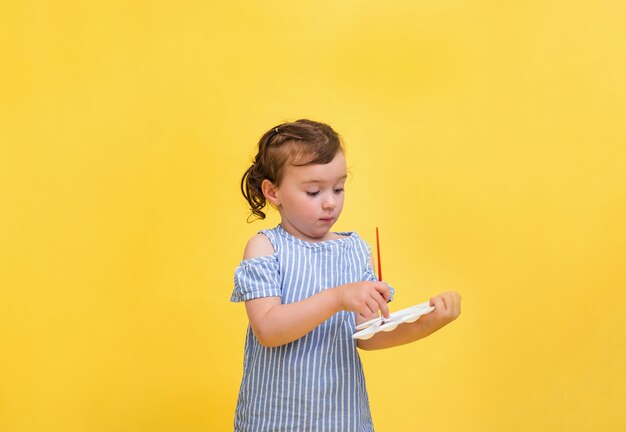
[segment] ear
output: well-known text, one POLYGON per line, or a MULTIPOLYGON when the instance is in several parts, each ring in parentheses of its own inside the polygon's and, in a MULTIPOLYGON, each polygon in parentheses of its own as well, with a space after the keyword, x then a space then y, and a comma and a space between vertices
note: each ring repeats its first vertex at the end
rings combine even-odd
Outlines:
POLYGON ((272 205, 276 206, 280 206, 280 200, 278 196, 278 189, 270 180, 266 179, 262 183, 261 187, 263 193, 265 197, 272 205))

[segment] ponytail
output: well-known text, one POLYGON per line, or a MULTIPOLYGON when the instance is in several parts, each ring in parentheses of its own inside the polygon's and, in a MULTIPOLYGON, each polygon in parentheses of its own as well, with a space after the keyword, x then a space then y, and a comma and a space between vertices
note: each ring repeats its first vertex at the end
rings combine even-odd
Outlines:
POLYGON ((248 202, 252 213, 250 216, 259 218, 260 219, 265 219, 266 215, 262 210, 266 205, 266 199, 262 190, 262 184, 264 177, 259 168, 259 162, 255 161, 246 171, 243 176, 241 182, 241 191, 243 195, 248 202))

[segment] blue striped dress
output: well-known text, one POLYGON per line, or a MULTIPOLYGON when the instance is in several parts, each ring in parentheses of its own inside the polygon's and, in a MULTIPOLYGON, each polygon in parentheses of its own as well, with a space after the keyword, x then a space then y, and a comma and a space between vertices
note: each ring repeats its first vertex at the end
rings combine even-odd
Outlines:
MULTIPOLYGON (((356 323, 352 312, 341 311, 298 340, 278 347, 266 348, 260 344, 248 325, 245 345, 243 375, 235 415, 235 431, 374 431, 362 366, 356 347, 356 341, 351 337, 356 323)), ((370 248, 355 232, 339 233, 343 238, 320 242, 308 242, 290 235, 279 224, 276 228, 260 231, 270 239, 275 251, 273 255, 243 260, 235 271, 235 285, 231 301, 240 302, 262 297, 275 296, 281 297, 283 303, 297 302, 326 289, 347 283, 377 279, 369 264, 370 248)))

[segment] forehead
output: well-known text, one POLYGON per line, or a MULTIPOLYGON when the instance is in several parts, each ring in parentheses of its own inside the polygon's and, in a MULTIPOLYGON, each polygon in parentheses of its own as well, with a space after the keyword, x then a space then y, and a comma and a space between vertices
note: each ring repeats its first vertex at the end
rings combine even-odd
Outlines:
POLYGON ((332 161, 326 164, 313 164, 300 166, 289 164, 286 169, 284 180, 298 182, 302 183, 307 182, 334 182, 343 178, 347 175, 347 169, 345 157, 342 151, 338 151, 332 161))

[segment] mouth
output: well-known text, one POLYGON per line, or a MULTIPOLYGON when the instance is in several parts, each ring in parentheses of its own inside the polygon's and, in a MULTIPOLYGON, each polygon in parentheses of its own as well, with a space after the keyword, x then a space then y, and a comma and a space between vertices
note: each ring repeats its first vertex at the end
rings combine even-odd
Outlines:
POLYGON ((326 223, 334 221, 334 217, 326 217, 318 219, 323 222, 327 222, 326 223))

